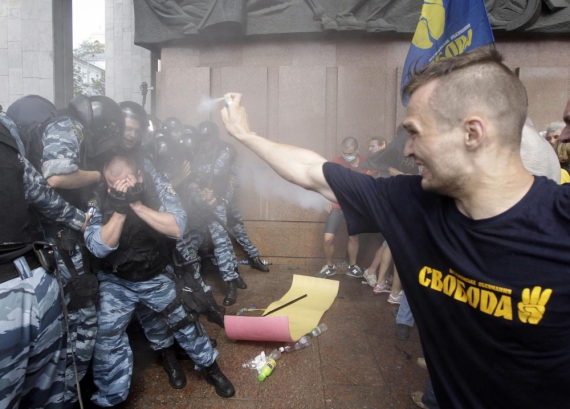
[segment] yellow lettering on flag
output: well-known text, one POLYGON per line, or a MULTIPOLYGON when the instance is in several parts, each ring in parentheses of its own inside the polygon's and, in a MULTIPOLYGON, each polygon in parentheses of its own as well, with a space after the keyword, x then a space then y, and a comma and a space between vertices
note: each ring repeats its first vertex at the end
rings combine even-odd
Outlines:
POLYGON ((416 29, 412 42, 415 46, 421 49, 428 49, 432 47, 433 43, 432 39, 437 40, 443 35, 445 27, 445 9, 443 6, 443 0, 426 0, 423 5, 419 23, 416 29))

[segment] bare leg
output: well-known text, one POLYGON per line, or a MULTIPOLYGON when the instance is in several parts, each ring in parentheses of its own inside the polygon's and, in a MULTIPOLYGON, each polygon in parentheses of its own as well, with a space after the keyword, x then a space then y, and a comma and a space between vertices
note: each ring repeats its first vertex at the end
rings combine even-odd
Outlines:
POLYGON ((382 253, 381 258, 381 262, 379 271, 378 280, 377 282, 380 284, 384 284, 386 281, 386 276, 389 268, 392 264, 392 255, 389 246, 387 246, 382 253))
POLYGON ((348 246, 349 264, 350 266, 354 266, 356 264, 359 245, 359 236, 355 235, 356 236, 349 236, 348 241, 348 246))
POLYGON ((377 274, 379 266, 381 265, 381 259, 383 252, 385 246, 381 245, 375 254, 374 258, 372 263, 368 269, 368 274, 375 275, 377 274))
POLYGON ((334 248, 334 241, 335 235, 331 233, 325 233, 324 236, 323 246, 325 254, 326 260, 328 266, 333 266, 334 248))
POLYGON ((396 267, 395 265, 394 268, 394 276, 392 285, 392 289, 391 293, 393 297, 395 297, 400 294, 401 290, 402 292, 402 287, 396 267))

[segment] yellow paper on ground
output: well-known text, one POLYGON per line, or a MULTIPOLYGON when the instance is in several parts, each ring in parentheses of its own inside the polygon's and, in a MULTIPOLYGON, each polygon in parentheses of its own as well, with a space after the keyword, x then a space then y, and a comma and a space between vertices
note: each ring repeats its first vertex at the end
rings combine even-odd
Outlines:
POLYGON ((309 332, 315 327, 319 325, 320 320, 325 311, 329 309, 337 295, 339 286, 338 281, 299 275, 294 275, 292 284, 290 290, 279 300, 270 304, 265 311, 269 312, 297 298, 307 294, 306 297, 274 313, 269 316, 289 316, 289 329, 291 334, 291 338, 296 341, 309 332))

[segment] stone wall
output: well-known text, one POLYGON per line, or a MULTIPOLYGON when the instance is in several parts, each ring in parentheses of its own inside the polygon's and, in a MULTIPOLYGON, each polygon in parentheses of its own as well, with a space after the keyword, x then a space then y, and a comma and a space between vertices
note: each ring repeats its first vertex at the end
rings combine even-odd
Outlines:
POLYGON ((0 0, 0 103, 5 109, 18 98, 26 94, 38 94, 54 102, 53 30, 52 23, 52 0, 0 0))
MULTIPOLYGON (((105 53, 106 57, 105 88, 106 95, 118 102, 129 100, 142 104, 142 97, 140 88, 141 82, 146 82, 151 87, 151 52, 143 48, 134 45, 134 17, 132 0, 105 0, 105 53)), ((148 112, 152 111, 151 91, 147 96, 146 108, 148 112)))
MULTIPOLYGON (((243 92, 254 132, 273 140, 312 149, 330 159, 340 154, 339 143, 347 136, 355 136, 362 145, 360 152, 365 155, 368 138, 378 135, 391 139, 405 112, 399 101, 399 81, 409 45, 410 37, 386 36, 371 37, 356 34, 352 36, 301 36, 253 37, 227 44, 194 43, 190 40, 162 47, 162 71, 157 74, 157 115, 161 118, 173 115, 192 125, 209 118, 209 114, 199 113, 196 108, 202 95, 220 96, 229 91, 243 92)), ((269 197, 254 186, 253 177, 245 179, 238 197, 250 236, 263 255, 283 262, 303 260, 311 265, 323 262, 322 237, 326 215, 324 211, 302 208, 274 195, 269 197)), ((529 93, 529 113, 539 131, 550 121, 561 120, 564 105, 570 96, 570 53, 564 52, 570 44, 570 40, 559 38, 518 40, 506 38, 498 41, 497 46, 511 68, 518 68, 529 93)), ((248 175, 271 175, 272 171, 250 152, 239 145, 240 161, 248 175)), ((372 256, 371 248, 359 262, 366 266, 372 256)), ((336 257, 344 257, 343 243, 337 249, 336 257)), ((219 122, 217 109, 210 117, 219 122)), ((345 243, 346 238, 343 232, 339 238, 345 243)))

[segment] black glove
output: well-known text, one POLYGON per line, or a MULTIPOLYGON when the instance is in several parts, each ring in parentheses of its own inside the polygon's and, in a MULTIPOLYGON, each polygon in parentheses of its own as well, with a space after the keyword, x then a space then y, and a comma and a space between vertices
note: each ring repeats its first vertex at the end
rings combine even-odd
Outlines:
POLYGON ((112 205, 114 212, 122 214, 126 214, 130 206, 127 200, 127 195, 125 192, 121 192, 111 187, 109 194, 109 199, 112 205))
POLYGON ((137 182, 133 187, 128 187, 126 195, 126 199, 128 203, 134 203, 138 201, 141 201, 144 195, 144 185, 141 183, 137 182))

